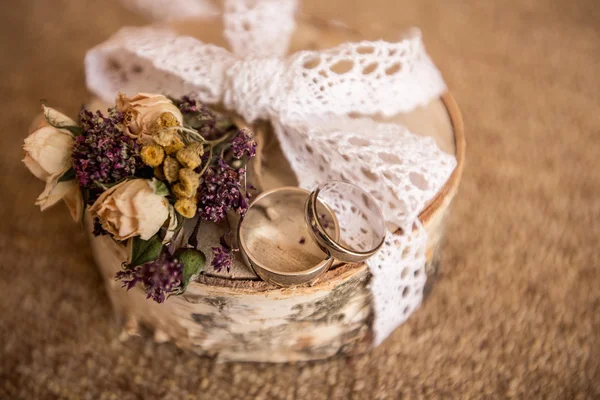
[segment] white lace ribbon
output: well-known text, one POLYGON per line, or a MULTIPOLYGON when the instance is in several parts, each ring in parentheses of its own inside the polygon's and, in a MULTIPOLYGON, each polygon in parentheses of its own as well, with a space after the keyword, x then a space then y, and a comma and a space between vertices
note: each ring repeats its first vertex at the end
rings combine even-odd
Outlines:
POLYGON ((325 51, 302 51, 285 58, 276 56, 286 48, 291 31, 282 26, 262 30, 259 15, 269 15, 271 25, 281 25, 275 16, 277 7, 285 15, 292 15, 295 2, 253 1, 245 0, 234 6, 230 0, 229 17, 225 16, 226 36, 231 42, 244 43, 244 34, 255 27, 247 45, 231 45, 235 52, 185 36, 179 36, 169 30, 150 27, 123 29, 107 41, 90 50, 86 57, 87 84, 90 90, 107 102, 112 101, 117 93, 156 92, 175 96, 190 95, 208 103, 220 103, 243 116, 249 122, 264 118, 271 122, 284 152, 302 187, 312 189, 319 183, 336 179, 351 181, 369 192, 379 201, 387 221, 404 229, 404 236, 390 234, 385 247, 367 263, 373 276, 371 287, 374 299, 376 342, 381 341, 420 304, 425 277, 424 273, 426 234, 423 228, 413 229, 419 213, 441 188, 457 164, 454 157, 441 151, 432 138, 416 135, 401 125, 376 122, 371 117, 376 115, 389 116, 413 110, 440 96, 446 89, 440 74, 426 53, 418 30, 413 30, 407 38, 395 44, 383 41, 347 43, 325 51), (281 33, 278 45, 273 45, 275 31, 281 33), (406 281, 405 268, 412 274, 411 282, 406 281), (395 290, 405 293, 399 297, 390 293, 395 290), (240 20, 246 28, 239 29, 240 20), (351 118, 358 113, 363 118, 351 118))

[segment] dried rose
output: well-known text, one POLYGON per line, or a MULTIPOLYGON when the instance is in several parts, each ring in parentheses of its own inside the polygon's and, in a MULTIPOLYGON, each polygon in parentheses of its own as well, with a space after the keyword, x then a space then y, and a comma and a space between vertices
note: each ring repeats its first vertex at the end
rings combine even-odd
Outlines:
POLYGON ((178 107, 173 104, 167 97, 158 94, 138 93, 134 97, 129 98, 120 92, 116 100, 116 108, 125 115, 126 132, 129 136, 140 139, 153 134, 166 127, 181 126, 183 119, 182 115, 178 107))
POLYGON ((90 208, 92 215, 98 217, 104 229, 113 235, 116 240, 124 240, 138 235, 142 240, 149 240, 161 227, 169 216, 169 203, 163 194, 157 194, 151 181, 143 179, 133 179, 116 185, 102 193, 96 201, 90 208))
POLYGON ((63 127, 76 127, 76 123, 66 116, 50 108, 43 106, 45 120, 37 124, 36 129, 24 141, 25 156, 23 161, 30 171, 38 178, 46 182, 45 188, 36 201, 43 211, 63 199, 67 205, 75 221, 80 220, 83 209, 83 201, 79 188, 74 180, 59 181, 72 166, 71 156, 74 140, 72 133, 63 127))

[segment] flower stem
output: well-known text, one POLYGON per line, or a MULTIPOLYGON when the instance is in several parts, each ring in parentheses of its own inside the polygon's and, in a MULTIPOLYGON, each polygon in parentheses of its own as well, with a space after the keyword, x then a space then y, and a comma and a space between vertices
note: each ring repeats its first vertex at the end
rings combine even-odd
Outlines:
POLYGON ((195 130, 179 126, 174 126, 172 127, 167 127, 160 130, 163 131, 167 131, 174 130, 183 131, 194 136, 196 138, 200 140, 201 142, 209 144, 210 142, 208 141, 197 132, 195 130))
POLYGON ((208 141, 206 142, 212 146, 216 146, 221 143, 231 138, 233 131, 230 132, 225 134, 221 137, 217 139, 210 141, 208 141))
POLYGON ((202 169, 199 173, 199 176, 201 176, 205 173, 209 166, 211 162, 211 160, 213 156, 213 145, 209 146, 209 155, 205 164, 202 169))

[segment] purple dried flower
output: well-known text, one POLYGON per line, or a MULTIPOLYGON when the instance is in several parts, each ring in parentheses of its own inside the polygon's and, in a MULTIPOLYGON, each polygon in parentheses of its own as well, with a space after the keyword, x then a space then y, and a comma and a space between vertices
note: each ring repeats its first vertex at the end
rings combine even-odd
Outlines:
POLYGON ((223 244, 216 247, 212 247, 213 255, 214 256, 211 265, 216 271, 221 272, 225 267, 229 273, 230 271, 233 257, 232 256, 232 251, 230 247, 223 244))
POLYGON ((198 192, 199 214, 202 219, 218 223, 226 217, 226 213, 232 209, 243 217, 248 207, 249 193, 242 191, 242 183, 246 172, 243 168, 237 169, 232 168, 220 158, 216 167, 209 167, 206 172, 202 175, 200 186, 198 192))
POLYGON ((163 252, 157 260, 140 265, 141 266, 130 267, 117 273, 115 278, 123 282, 123 286, 129 290, 134 287, 137 283, 142 283, 148 298, 151 298, 160 304, 165 300, 165 296, 171 293, 178 291, 182 285, 182 280, 183 264, 176 258, 167 252, 163 252))
POLYGON ((228 116, 215 112, 201 102, 190 97, 185 96, 180 99, 174 101, 178 106, 184 117, 185 125, 191 127, 207 140, 214 140, 221 137, 234 127, 233 121, 228 116))
POLYGON ((256 152, 256 143, 254 139, 250 130, 246 128, 242 128, 234 138, 231 142, 232 148, 233 157, 237 159, 242 159, 245 153, 250 158, 255 156, 256 152))
POLYGON ((209 109, 203 104, 197 100, 192 98, 188 96, 184 96, 179 100, 178 104, 180 111, 185 114, 198 113, 206 115, 208 117, 213 117, 210 119, 214 119, 214 115, 210 109, 209 109))
POLYGON ((139 144, 121 131, 120 125, 123 120, 123 115, 114 108, 109 110, 108 116, 104 116, 100 111, 93 113, 88 110, 82 110, 80 114, 80 124, 84 133, 75 138, 72 157, 77 180, 82 188, 93 188, 95 183, 108 184, 117 182, 127 177, 133 176, 139 168, 143 167, 139 153, 139 144))

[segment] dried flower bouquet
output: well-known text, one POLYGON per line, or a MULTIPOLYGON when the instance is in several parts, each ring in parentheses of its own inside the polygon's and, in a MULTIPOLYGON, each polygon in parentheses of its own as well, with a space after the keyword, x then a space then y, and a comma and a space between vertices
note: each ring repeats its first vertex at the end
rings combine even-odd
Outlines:
MULTIPOLYGON (((131 98, 119 93, 115 107, 109 109, 107 114, 82 109, 78 123, 51 108, 43 106, 45 121, 24 140, 25 164, 36 177, 46 182, 46 187, 35 203, 44 210, 61 200, 65 201, 74 219, 81 222, 86 207, 94 219, 94 235, 108 235, 129 247, 129 258, 116 276, 128 290, 141 283, 148 297, 160 303, 168 296, 183 293, 191 279, 204 268, 206 256, 196 248, 202 221, 217 223, 228 222, 228 213, 245 214, 250 196, 246 182, 246 163, 255 155, 256 144, 248 128, 238 128, 230 118, 191 98, 171 99, 159 94, 140 93, 131 98)), ((212 267, 218 270, 230 267, 233 252, 227 233, 213 250, 212 267)))

